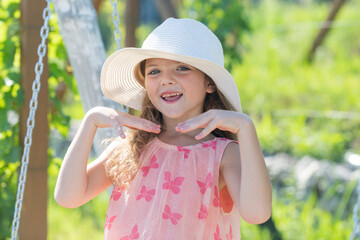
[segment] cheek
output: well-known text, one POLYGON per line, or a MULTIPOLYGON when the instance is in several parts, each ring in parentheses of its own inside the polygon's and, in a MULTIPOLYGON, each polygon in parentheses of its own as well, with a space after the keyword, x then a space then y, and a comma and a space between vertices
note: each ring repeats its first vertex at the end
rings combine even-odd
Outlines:
POLYGON ((149 99, 152 104, 154 105, 156 96, 155 92, 156 93, 154 88, 150 85, 145 85, 146 92, 149 99))
POLYGON ((144 85, 145 89, 149 96, 152 95, 153 95, 154 89, 154 87, 152 83, 151 85, 151 81, 144 81, 144 85))

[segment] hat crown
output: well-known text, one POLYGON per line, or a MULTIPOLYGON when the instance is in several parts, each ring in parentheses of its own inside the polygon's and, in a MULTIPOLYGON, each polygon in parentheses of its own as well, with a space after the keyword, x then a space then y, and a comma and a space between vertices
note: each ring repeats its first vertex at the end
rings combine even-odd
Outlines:
POLYGON ((215 63, 223 67, 224 65, 224 60, 223 51, 221 43, 214 33, 203 24, 192 19, 179 19, 169 18, 156 28, 143 42, 142 49, 154 50, 172 53, 204 59, 215 63))

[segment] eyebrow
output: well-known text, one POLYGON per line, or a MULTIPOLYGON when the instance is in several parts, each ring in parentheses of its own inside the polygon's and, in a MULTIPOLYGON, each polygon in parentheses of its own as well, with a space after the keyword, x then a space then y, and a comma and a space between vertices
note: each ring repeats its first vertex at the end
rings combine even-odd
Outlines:
MULTIPOLYGON (((147 67, 156 67, 160 65, 161 64, 159 64, 155 62, 156 63, 152 63, 148 65, 145 66, 147 67)), ((175 64, 182 64, 189 65, 189 64, 181 62, 175 61, 174 60, 175 64)))
POLYGON ((151 64, 149 65, 145 66, 147 67, 157 67, 159 65, 155 64, 151 64))

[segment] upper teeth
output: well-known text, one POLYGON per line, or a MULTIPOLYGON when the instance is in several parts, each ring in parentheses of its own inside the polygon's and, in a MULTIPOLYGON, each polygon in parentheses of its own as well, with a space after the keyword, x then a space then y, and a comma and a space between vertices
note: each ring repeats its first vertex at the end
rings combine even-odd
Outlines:
POLYGON ((165 94, 161 96, 165 98, 166 97, 178 96, 182 94, 180 93, 174 93, 170 94, 165 94))

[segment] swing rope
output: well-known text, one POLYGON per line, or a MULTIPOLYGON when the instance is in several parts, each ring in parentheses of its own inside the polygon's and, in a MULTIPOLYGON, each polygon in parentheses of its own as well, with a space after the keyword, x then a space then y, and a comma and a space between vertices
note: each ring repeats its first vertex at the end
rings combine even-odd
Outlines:
POLYGON ((360 239, 360 222, 359 218, 360 212, 359 213, 360 207, 360 180, 359 178, 357 185, 357 194, 358 198, 357 202, 354 207, 353 212, 353 223, 354 221, 353 231, 349 239, 349 240, 360 239))
POLYGON ((24 140, 24 151, 22 157, 18 188, 14 214, 12 225, 12 229, 11 240, 16 240, 17 238, 18 231, 23 200, 23 196, 25 189, 26 178, 29 159, 30 150, 32 143, 32 135, 35 124, 35 116, 37 108, 38 102, 38 96, 40 89, 41 85, 40 78, 43 72, 43 59, 46 53, 47 48, 46 41, 48 37, 49 31, 49 22, 51 14, 50 4, 52 0, 47 0, 47 6, 43 11, 43 15, 44 23, 40 31, 41 39, 41 43, 38 47, 37 53, 39 57, 37 62, 35 66, 35 80, 33 81, 32 90, 33 91, 32 98, 29 105, 30 110, 29 115, 27 121, 27 131, 26 136, 24 140))

